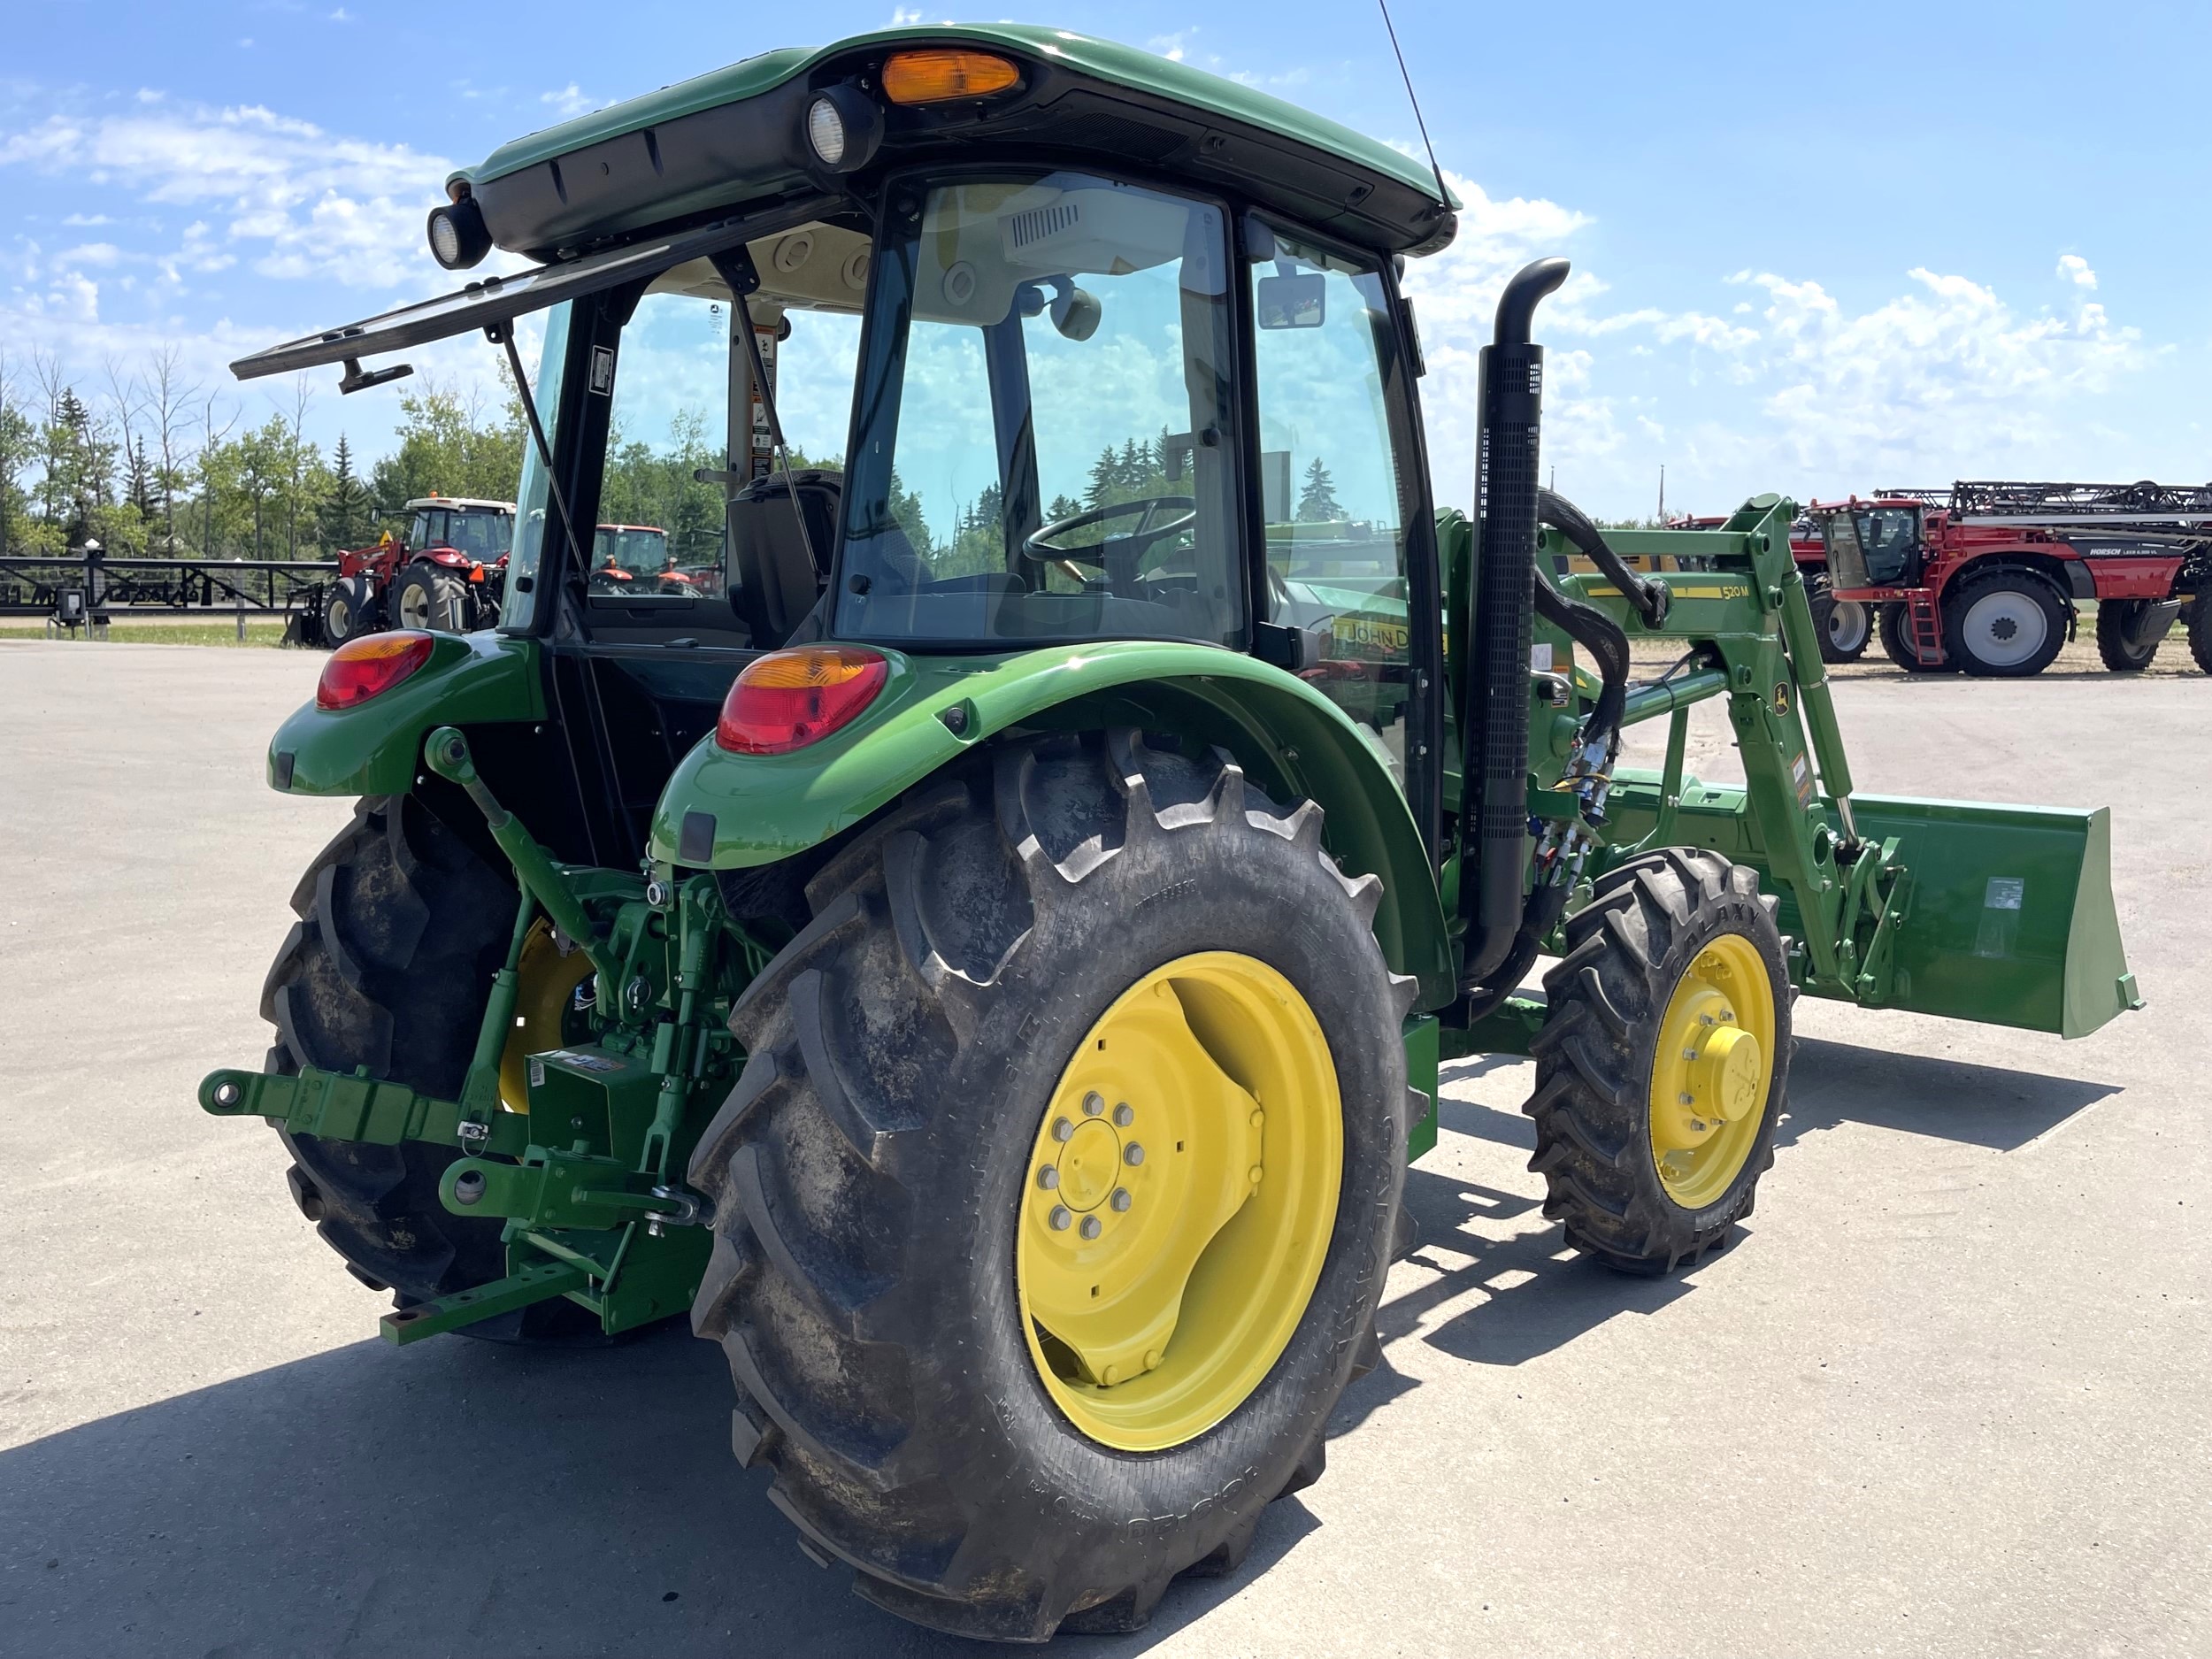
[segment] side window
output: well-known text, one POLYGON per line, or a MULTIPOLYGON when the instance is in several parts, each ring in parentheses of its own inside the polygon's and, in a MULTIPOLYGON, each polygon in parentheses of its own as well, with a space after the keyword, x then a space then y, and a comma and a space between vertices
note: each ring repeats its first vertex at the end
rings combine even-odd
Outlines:
POLYGON ((407 537, 408 545, 412 549, 418 550, 438 544, 442 539, 442 515, 427 510, 419 510, 412 521, 407 537))
POLYGON ((595 639, 654 638, 669 630, 718 643, 770 648, 783 643, 814 608, 835 540, 841 476, 837 457, 846 426, 866 246, 852 234, 819 228, 787 236, 763 262, 774 274, 750 303, 750 323, 781 420, 793 476, 779 471, 763 401, 754 396, 745 316, 718 277, 701 265, 678 267, 640 299, 619 337, 595 525, 579 529, 591 537, 587 595, 595 639))
POLYGON ((1302 243, 1283 232, 1256 221, 1250 226, 1261 483, 1268 572, 1266 613, 1271 620, 1326 634, 1327 658, 1304 677, 1375 734, 1403 782, 1411 649, 1404 511, 1383 382, 1389 322, 1385 288, 1372 267, 1302 243))
POLYGON ((649 293, 641 299, 622 334, 602 479, 590 595, 624 603, 657 601, 681 605, 724 595, 725 475, 729 449, 728 386, 732 306, 727 301, 678 293, 649 293))

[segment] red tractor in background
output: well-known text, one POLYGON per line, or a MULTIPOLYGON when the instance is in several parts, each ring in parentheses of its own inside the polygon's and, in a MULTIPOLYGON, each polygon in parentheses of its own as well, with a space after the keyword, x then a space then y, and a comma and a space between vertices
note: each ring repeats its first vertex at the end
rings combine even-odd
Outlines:
POLYGON ((693 593, 703 591, 703 572, 680 569, 664 529, 653 526, 603 524, 595 526, 589 589, 593 593, 619 595, 693 593))
POLYGON ((434 495, 405 503, 408 526, 401 538, 387 534, 370 549, 341 553, 338 577, 325 600, 322 627, 331 645, 390 626, 459 632, 492 626, 500 612, 516 511, 512 503, 434 495))
POLYGON ((2139 672, 2149 664, 2177 616, 2187 611, 2189 646, 2199 668, 2212 674, 2212 487, 1960 481, 1948 489, 1886 489, 1870 499, 1815 504, 1792 537, 1793 550, 1808 577, 1827 659, 1846 662, 1863 651, 1876 617, 1885 653, 1907 672, 1960 671, 1978 676, 2024 677, 2047 668, 2076 626, 2079 601, 2094 601, 2100 657, 2112 672, 2139 672))

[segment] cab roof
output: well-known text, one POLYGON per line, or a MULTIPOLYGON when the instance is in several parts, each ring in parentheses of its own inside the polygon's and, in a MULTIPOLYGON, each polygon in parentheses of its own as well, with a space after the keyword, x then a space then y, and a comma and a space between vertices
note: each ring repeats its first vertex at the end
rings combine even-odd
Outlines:
POLYGON ((546 259, 651 227, 821 187, 801 132, 806 104, 821 88, 854 80, 866 86, 894 50, 923 46, 979 48, 1013 59, 1023 73, 1018 89, 982 101, 919 109, 887 107, 883 162, 951 147, 975 156, 1071 162, 1105 155, 1248 196, 1364 244, 1424 253, 1449 242, 1454 207, 1426 165, 1385 144, 1269 95, 1151 53, 1064 30, 1013 24, 911 26, 856 35, 823 48, 774 50, 518 139, 450 177, 449 191, 473 194, 498 246, 546 259))

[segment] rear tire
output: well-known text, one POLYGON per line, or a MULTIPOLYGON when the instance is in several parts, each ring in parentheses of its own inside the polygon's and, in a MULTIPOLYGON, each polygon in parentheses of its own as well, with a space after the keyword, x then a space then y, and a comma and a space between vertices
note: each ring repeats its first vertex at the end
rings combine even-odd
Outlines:
MULTIPOLYGON (((1218 754, 1193 760, 1118 732, 1004 749, 994 764, 925 785, 812 879, 813 920, 743 995, 731 1022, 750 1057, 730 1098, 698 1144, 689 1177, 716 1204, 714 1250, 693 1310, 694 1329, 724 1347, 737 1390, 733 1441, 741 1461, 773 1469, 771 1499, 799 1531, 808 1554, 854 1566, 856 1593, 904 1618, 965 1636, 1042 1642, 1056 1631, 1137 1629, 1175 1575, 1232 1571, 1244 1558, 1267 1502, 1319 1476, 1328 1415, 1359 1363, 1373 1359, 1372 1320, 1394 1240, 1409 1115, 1400 1025, 1413 985, 1389 973, 1370 926, 1380 883, 1347 880, 1321 848, 1318 807, 1279 810, 1218 754), (1279 1356, 1212 1425, 1161 1450, 1118 1451, 1079 1430, 1041 1375, 1017 1278, 1018 1236, 1033 1224, 1031 1155, 1060 1080, 1125 991, 1157 969, 1208 950, 1258 959, 1291 981, 1325 1033, 1341 1109, 1341 1171, 1325 1255, 1279 1356)), ((1168 1382, 1187 1325, 1168 1340, 1168 1382)), ((1205 1352, 1203 1327, 1180 1355, 1205 1352)))
POLYGON ((2158 602, 2144 599, 2101 600, 2096 618, 2096 640, 2101 658, 2107 669, 2116 672, 2138 672, 2148 668, 2163 641, 2163 634, 2145 642, 2134 637, 2147 610, 2158 602))
POLYGON ((375 630, 377 624, 375 595, 373 585, 365 575, 342 579, 333 585, 324 610, 324 631, 328 642, 334 647, 375 630))
MULTIPOLYGON (((291 1075, 305 1065, 347 1073, 358 1067, 444 1100, 457 1095, 472 1054, 490 979, 502 964, 513 919, 516 892, 411 796, 364 798, 352 822, 311 864, 292 897, 298 921, 279 951, 264 987, 261 1013, 278 1028, 265 1070, 291 1075)), ((391 1147, 286 1133, 282 1135, 295 1162, 287 1178, 295 1202, 361 1283, 394 1293, 397 1309, 505 1276, 501 1221, 452 1216, 438 1199, 438 1180, 460 1150, 417 1141, 391 1147)), ((559 1299, 461 1328, 464 1334, 495 1340, 561 1340, 599 1337, 599 1321, 579 1305, 559 1299)))
MULTIPOLYGON (((1599 878, 1591 903, 1565 922, 1567 952, 1544 979, 1550 1010, 1531 1048, 1538 1062, 1536 1089, 1523 1110, 1535 1120, 1539 1143, 1529 1167, 1547 1180, 1546 1216, 1563 1221, 1568 1244, 1617 1271, 1661 1275, 1723 1247, 1735 1225, 1751 1213, 1758 1178, 1772 1164, 1774 1128, 1784 1105, 1792 1041, 1785 948, 1774 920, 1776 900, 1761 895, 1755 872, 1710 852, 1671 849, 1646 855, 1599 878), (1765 1088, 1755 1109, 1748 1095, 1711 1131, 1710 1151, 1730 1161, 1705 1170, 1702 1192, 1691 1167, 1662 1169, 1665 1123, 1653 1079, 1669 1057, 1659 1051, 1697 970, 1720 950, 1736 956, 1734 1003, 1764 1048, 1765 1088)), ((1709 1104, 1701 1082, 1697 1110, 1709 1104)))
POLYGON ((2066 607, 2051 586, 2039 577, 2017 570, 2001 570, 1962 580, 1946 597, 1942 609, 1946 651, 1965 673, 1977 677, 2027 677, 2041 672, 2055 658, 2066 640, 2066 607))
POLYGON ((412 629, 455 633, 466 631, 468 619, 468 595, 466 583, 450 572, 426 561, 410 565, 395 588, 394 615, 396 626, 412 629))
POLYGON ((1816 575, 1808 582, 1808 595, 1822 659, 1828 664, 1846 664, 1861 659, 1871 643, 1874 628, 1872 610, 1860 601, 1839 601, 1832 596, 1829 578, 1816 575))
POLYGON ((1883 603, 1879 608, 1878 631, 1884 653, 1894 665, 1909 673, 1927 674, 1954 672, 1955 662, 1931 663, 1924 661, 1915 650, 1910 637, 1909 608, 1904 602, 1893 601, 1883 603))
POLYGON ((2192 656, 2200 672, 2212 675, 2212 583, 2197 592, 2187 611, 2187 639, 2192 656))

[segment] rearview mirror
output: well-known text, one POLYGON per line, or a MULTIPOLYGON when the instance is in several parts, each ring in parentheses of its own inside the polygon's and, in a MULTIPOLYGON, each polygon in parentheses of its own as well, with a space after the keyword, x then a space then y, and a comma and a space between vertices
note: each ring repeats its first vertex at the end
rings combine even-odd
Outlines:
POLYGON ((1322 326, 1325 314, 1325 279, 1320 273, 1308 274, 1276 275, 1261 278, 1256 287, 1256 309, 1257 326, 1265 330, 1322 326))
POLYGON ((1068 283, 1049 303, 1050 319, 1056 331, 1069 340, 1079 342, 1087 341, 1095 331, 1102 317, 1102 307, 1096 297, 1082 288, 1068 283))

